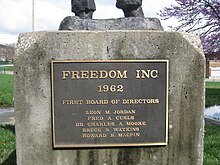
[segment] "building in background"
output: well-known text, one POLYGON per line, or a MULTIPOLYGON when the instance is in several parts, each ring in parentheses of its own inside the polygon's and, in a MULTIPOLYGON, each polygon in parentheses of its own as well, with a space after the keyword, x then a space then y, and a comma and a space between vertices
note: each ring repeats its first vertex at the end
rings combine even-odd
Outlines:
POLYGON ((210 54, 206 55, 206 78, 208 78, 214 81, 216 80, 220 80, 220 51, 212 54, 210 54))
POLYGON ((14 46, 4 45, 0 44, 0 62, 12 62, 13 60, 13 59, 15 52, 15 48, 14 46))

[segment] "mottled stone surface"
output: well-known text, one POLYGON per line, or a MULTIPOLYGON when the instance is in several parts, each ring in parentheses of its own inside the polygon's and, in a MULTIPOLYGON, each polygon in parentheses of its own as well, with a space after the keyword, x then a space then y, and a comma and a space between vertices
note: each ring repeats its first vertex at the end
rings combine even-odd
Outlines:
POLYGON ((59 30, 163 30, 163 29, 159 20, 160 19, 155 18, 151 18, 133 17, 122 18, 112 19, 80 19, 79 17, 75 16, 69 16, 65 18, 64 19, 60 25, 59 30))
POLYGON ((117 7, 121 9, 125 9, 124 10, 131 8, 136 9, 140 6, 142 5, 142 0, 117 0, 116 4, 116 8, 117 7))
POLYGON ((20 34, 17 49, 14 65, 15 71, 14 79, 15 83, 16 132, 17 158, 18 165, 61 165, 65 164, 80 165, 160 165, 201 165, 203 158, 203 143, 204 123, 203 119, 204 101, 204 57, 201 48, 200 42, 197 36, 181 33, 174 32, 122 30, 118 31, 76 31, 72 32, 68 31, 26 33, 20 34), (141 147, 123 148, 91 149, 53 150, 52 145, 51 104, 51 88, 50 63, 52 59, 57 60, 126 60, 131 59, 135 60, 152 59, 168 59, 170 64, 169 69, 169 130, 168 145, 159 147, 141 147))
POLYGON ((71 0, 72 12, 76 13, 76 14, 81 12, 84 11, 84 12, 87 11, 94 11, 96 10, 96 6, 94 0, 71 0))

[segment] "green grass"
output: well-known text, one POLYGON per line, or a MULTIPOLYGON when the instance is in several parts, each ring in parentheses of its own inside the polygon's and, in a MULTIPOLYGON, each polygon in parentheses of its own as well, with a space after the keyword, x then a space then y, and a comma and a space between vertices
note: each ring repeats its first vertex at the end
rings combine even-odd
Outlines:
POLYGON ((13 71, 13 68, 15 67, 11 66, 0 66, 0 71, 13 71))
POLYGON ((209 88, 220 89, 220 82, 206 82, 206 89, 209 88))
POLYGON ((215 105, 220 105, 220 82, 206 82, 206 101, 205 106, 208 107, 215 105))
POLYGON ((3 165, 14 165, 16 164, 16 160, 15 143, 15 130, 14 126, 8 125, 1 125, 0 128, 0 164, 3 165))
POLYGON ((211 125, 207 125, 205 128, 205 132, 204 147, 204 165, 220 165, 220 127, 211 125))
POLYGON ((0 74, 0 106, 2 107, 6 107, 13 106, 13 102, 14 88, 14 84, 13 75, 0 74))

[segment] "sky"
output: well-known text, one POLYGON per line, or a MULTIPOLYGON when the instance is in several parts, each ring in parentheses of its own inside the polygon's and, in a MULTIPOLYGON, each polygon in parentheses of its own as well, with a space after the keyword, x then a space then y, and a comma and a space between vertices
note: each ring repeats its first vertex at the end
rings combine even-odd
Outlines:
MULTIPOLYGON (((23 32, 32 32, 32 0, 0 0, 0 44, 5 44, 16 43, 18 39, 19 34, 23 32)), ((35 7, 34 10, 35 16, 34 27, 34 31, 46 31, 57 30, 61 21, 67 16, 74 16, 74 13, 71 12, 71 0, 34 0, 35 7)), ((94 12, 93 19, 106 19, 124 17, 122 10, 116 8, 115 6, 116 0, 96 0, 96 11, 94 12)), ((160 19, 157 13, 162 9, 176 3, 175 0, 143 0, 143 4, 142 7, 146 18, 147 17, 156 17, 160 19)), ((165 21, 161 21, 162 25, 165 30, 171 30, 167 27, 177 24, 177 21, 174 19, 165 21)))

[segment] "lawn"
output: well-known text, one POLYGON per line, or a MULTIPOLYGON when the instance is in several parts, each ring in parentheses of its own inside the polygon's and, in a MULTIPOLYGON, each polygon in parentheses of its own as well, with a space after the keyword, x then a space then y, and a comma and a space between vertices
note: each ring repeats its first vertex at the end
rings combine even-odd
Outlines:
POLYGON ((220 82, 206 82, 206 107, 209 107, 215 105, 220 105, 220 82))
POLYGON ((15 165, 16 163, 15 143, 15 130, 14 126, 8 125, 1 125, 0 128, 0 164, 3 165, 15 165))
POLYGON ((207 125, 205 128, 205 132, 204 147, 204 165, 220 165, 220 127, 211 125, 207 125))
POLYGON ((13 106, 13 102, 14 88, 14 84, 13 75, 1 74, 0 75, 0 107, 6 107, 13 106))
POLYGON ((13 71, 14 67, 12 66, 6 66, 2 65, 1 67, 0 65, 0 71, 13 71))
POLYGON ((206 82, 206 90, 207 88, 210 89, 208 88, 220 89, 220 82, 206 82))

